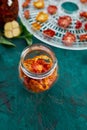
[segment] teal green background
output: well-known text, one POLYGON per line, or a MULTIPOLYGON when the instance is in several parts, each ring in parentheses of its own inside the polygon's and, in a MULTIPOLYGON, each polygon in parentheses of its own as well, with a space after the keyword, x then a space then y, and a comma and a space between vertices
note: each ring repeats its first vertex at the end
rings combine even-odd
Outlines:
MULTIPOLYGON (((18 66, 22 50, 27 46, 25 42, 25 41, 15 39, 14 42, 16 44, 16 48, 14 47, 8 47, 0 45, 0 130, 87 130, 87 50, 79 51, 74 51, 61 49, 51 46, 50 45, 51 48, 55 53, 58 60, 59 70, 59 78, 56 83, 50 90, 40 94, 33 94, 26 91, 20 81, 18 75, 18 66)), ((33 44, 38 43, 42 43, 42 42, 33 37, 33 44)))

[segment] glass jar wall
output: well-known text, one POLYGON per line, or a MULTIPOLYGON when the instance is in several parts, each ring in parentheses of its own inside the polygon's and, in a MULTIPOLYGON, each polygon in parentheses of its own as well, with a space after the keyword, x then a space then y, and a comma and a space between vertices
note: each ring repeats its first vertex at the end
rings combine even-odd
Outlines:
POLYGON ((44 46, 41 44, 37 44, 33 45, 29 47, 28 47, 22 52, 19 65, 19 76, 24 85, 25 88, 30 91, 33 92, 37 93, 45 91, 51 88, 57 79, 58 77, 58 69, 57 60, 54 53, 53 52, 49 47, 45 46, 44 46))

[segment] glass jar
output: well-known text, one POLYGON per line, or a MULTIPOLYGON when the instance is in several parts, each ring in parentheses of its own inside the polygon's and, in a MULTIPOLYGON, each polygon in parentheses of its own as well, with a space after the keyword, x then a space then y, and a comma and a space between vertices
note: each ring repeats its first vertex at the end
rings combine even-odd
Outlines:
POLYGON ((58 75, 58 69, 57 60, 55 56, 55 55, 50 48, 41 44, 35 44, 31 46, 26 48, 27 49, 24 49, 21 55, 19 66, 19 76, 24 85, 25 88, 30 91, 33 92, 37 93, 45 91, 49 89, 50 89, 57 79, 58 75))
POLYGON ((3 24, 4 25, 6 22, 13 21, 15 19, 17 19, 19 9, 18 0, 0 0, 0 26, 1 28, 3 24))

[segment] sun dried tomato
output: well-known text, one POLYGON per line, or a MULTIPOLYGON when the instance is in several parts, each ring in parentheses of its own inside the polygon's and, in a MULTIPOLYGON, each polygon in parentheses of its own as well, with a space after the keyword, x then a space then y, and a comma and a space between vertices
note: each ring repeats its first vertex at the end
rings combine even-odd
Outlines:
POLYGON ((49 5, 47 9, 48 13, 52 15, 56 13, 57 11, 57 6, 53 5, 49 5))
POLYGON ((0 0, 0 27, 6 23, 14 20, 17 19, 19 7, 18 4, 18 0, 11 0, 12 2, 12 4, 10 2, 11 1, 5 0, 0 0), (11 4, 9 7, 8 5, 9 2, 11 4))
POLYGON ((49 16, 48 15, 47 13, 43 12, 39 12, 36 17, 36 19, 37 21, 42 23, 47 21, 49 16))
POLYGON ((46 36, 50 37, 54 37, 55 35, 55 31, 51 29, 47 29, 43 31, 43 34, 46 36))
POLYGON ((80 17, 87 18, 87 12, 85 11, 84 11, 80 13, 80 17))
POLYGON ((80 41, 84 41, 87 40, 87 34, 81 34, 79 38, 80 38, 80 41))
POLYGON ((24 0, 29 3, 30 3, 31 0, 24 0))
POLYGON ((22 7, 24 8, 28 7, 28 2, 24 1, 26 2, 23 2, 22 7))
POLYGON ((44 8, 44 0, 38 0, 34 2, 33 3, 34 7, 38 9, 40 9, 44 8))
POLYGON ((24 16, 27 20, 28 19, 30 18, 30 14, 29 10, 25 10, 24 12, 24 16))
POLYGON ((73 44, 76 40, 75 34, 69 33, 71 32, 65 32, 67 33, 63 36, 62 41, 66 46, 72 46, 73 44))
POLYGON ((71 24, 72 20, 70 16, 62 16, 60 17, 59 17, 58 21, 58 25, 63 28, 66 28, 71 24))
POLYGON ((23 8, 27 8, 29 6, 30 0, 25 0, 22 5, 23 8))
POLYGON ((29 89, 29 84, 30 78, 25 75, 24 76, 24 83, 29 89))
POLYGON ((84 29, 87 30, 87 23, 84 24, 84 29))
POLYGON ((77 20, 75 28, 78 29, 80 29, 82 26, 82 22, 78 20, 77 20))
POLYGON ((81 3, 87 3, 87 0, 80 0, 81 3))
POLYGON ((42 73, 47 71, 51 68, 52 64, 52 62, 49 58, 44 55, 39 55, 41 56, 37 56, 32 59, 25 60, 24 64, 25 68, 32 72, 37 73, 42 73))
POLYGON ((41 26, 41 24, 37 22, 33 22, 35 23, 32 23, 32 27, 36 32, 36 30, 40 30, 41 26))

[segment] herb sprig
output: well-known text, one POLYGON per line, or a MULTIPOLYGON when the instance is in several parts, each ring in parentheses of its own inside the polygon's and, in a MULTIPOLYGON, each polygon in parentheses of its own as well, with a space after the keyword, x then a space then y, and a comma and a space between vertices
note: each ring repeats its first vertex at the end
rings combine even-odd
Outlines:
POLYGON ((0 34, 0 44, 12 46, 14 46, 15 48, 15 44, 14 44, 5 38, 0 34))
POLYGON ((25 40, 28 45, 31 45, 32 43, 32 37, 33 35, 28 32, 26 28, 22 23, 20 19, 19 24, 21 28, 22 32, 20 36, 17 37, 20 38, 21 38, 25 40))

